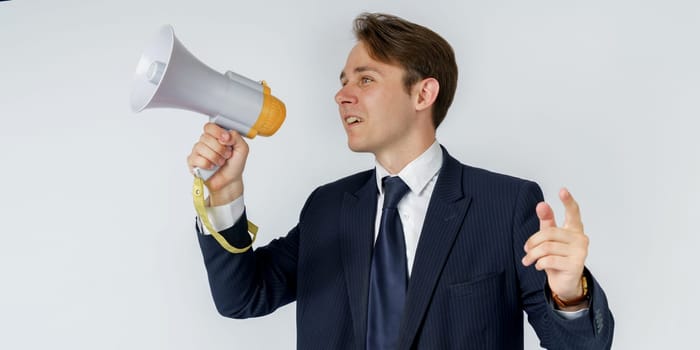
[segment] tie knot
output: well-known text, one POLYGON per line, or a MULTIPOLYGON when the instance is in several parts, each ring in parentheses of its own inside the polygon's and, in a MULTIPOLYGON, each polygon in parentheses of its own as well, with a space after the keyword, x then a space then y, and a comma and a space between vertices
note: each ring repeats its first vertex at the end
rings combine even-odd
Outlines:
POLYGON ((384 191, 384 197, 383 208, 396 208, 399 202, 403 197, 409 191, 409 187, 397 176, 385 176, 382 180, 384 191))

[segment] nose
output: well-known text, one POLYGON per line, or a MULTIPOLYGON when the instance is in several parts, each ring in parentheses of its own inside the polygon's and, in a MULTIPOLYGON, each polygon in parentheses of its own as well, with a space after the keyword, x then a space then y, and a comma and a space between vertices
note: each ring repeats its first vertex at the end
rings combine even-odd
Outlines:
POLYGON ((337 92, 335 96, 335 100, 338 105, 357 103, 357 98, 355 94, 349 86, 351 84, 346 84, 345 86, 341 87, 339 91, 337 92))

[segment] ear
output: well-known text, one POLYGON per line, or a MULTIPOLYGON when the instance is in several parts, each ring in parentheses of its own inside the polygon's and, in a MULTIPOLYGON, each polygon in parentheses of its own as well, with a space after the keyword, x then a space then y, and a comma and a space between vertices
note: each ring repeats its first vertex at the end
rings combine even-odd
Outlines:
POLYGON ((435 101, 438 95, 439 91, 439 82, 434 78, 430 77, 424 79, 416 84, 415 86, 417 90, 416 109, 418 111, 420 111, 431 108, 435 101))

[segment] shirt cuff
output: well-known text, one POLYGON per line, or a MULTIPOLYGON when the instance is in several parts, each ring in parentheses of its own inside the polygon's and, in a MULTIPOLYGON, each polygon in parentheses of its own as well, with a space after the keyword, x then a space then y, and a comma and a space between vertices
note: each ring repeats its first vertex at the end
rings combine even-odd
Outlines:
POLYGON ((567 320, 574 320, 585 316, 588 315, 588 308, 585 308, 580 310, 574 311, 566 311, 554 309, 553 311, 561 317, 567 320))
MULTIPOLYGON (((233 201, 224 205, 211 207, 207 205, 205 208, 207 215, 212 226, 216 231, 220 232, 231 227, 242 217, 245 208, 243 196, 240 196, 233 201)), ((202 227, 202 233, 206 236, 211 234, 206 227, 202 227)), ((208 205, 208 198, 207 203, 208 205)))

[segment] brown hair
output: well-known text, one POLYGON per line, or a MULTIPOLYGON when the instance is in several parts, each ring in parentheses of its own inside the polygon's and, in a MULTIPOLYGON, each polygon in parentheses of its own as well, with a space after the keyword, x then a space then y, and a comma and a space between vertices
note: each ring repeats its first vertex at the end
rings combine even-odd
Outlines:
POLYGON ((397 64, 405 69, 404 84, 408 93, 413 85, 423 79, 430 77, 434 78, 440 83, 440 90, 433 106, 433 121, 436 129, 446 116, 447 111, 453 100, 457 84, 458 70, 453 49, 447 41, 430 29, 395 16, 379 13, 362 13, 354 21, 354 32, 357 40, 365 44, 369 54, 372 58, 385 63, 397 64))

